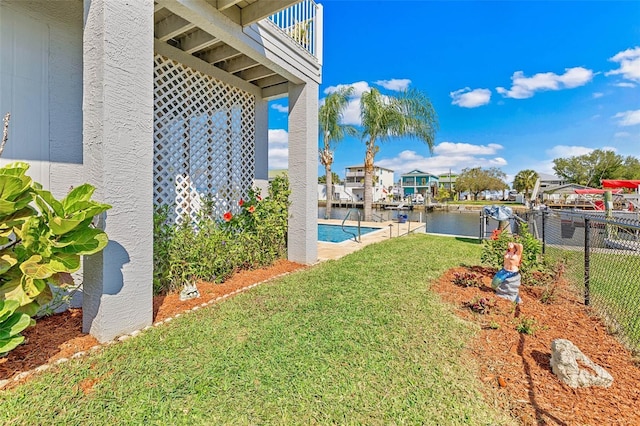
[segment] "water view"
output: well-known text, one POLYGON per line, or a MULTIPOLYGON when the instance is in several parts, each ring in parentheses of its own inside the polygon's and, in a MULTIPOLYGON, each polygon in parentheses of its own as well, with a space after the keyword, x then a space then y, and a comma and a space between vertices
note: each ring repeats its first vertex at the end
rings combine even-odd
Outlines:
MULTIPOLYGON (((417 222, 426 223, 427 232, 453 235, 470 236, 468 237, 478 238, 480 231, 480 216, 479 212, 446 212, 436 211, 432 212, 416 211, 408 211, 404 210, 399 213, 408 215, 408 220, 412 222, 417 222)), ((380 210, 374 209, 374 220, 380 222, 397 220, 398 211, 394 210, 380 210)), ((358 210, 363 216, 363 209, 357 209, 339 208, 333 207, 331 210, 331 219, 344 219, 349 210, 358 210)), ((325 219, 325 207, 318 207, 318 218, 325 219)), ((488 231, 494 229, 498 222, 490 221, 496 223, 489 223, 488 231)), ((350 219, 356 220, 356 216, 352 213, 350 219)))

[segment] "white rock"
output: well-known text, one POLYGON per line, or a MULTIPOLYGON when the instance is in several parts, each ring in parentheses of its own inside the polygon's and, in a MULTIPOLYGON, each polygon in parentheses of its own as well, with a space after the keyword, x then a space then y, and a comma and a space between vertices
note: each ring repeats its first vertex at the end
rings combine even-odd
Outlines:
POLYGON ((572 388, 593 386, 610 387, 613 381, 613 377, 602 367, 594 363, 575 346, 571 341, 564 339, 555 339, 551 345, 551 365, 553 373, 562 381, 572 388), (578 362, 582 363, 586 368, 581 367, 578 362))

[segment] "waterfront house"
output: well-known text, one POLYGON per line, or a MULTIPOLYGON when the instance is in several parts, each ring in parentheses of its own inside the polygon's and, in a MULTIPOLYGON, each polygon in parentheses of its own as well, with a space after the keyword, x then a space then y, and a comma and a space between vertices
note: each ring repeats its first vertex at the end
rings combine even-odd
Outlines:
POLYGON ((401 176, 401 184, 403 191, 404 197, 413 197, 417 194, 421 194, 427 201, 437 194, 439 181, 439 177, 436 175, 418 170, 414 170, 401 176))
MULTIPOLYGON (((374 165, 373 182, 373 201, 383 201, 387 200, 388 195, 392 189, 394 184, 394 171, 390 169, 374 165)), ((345 179, 344 184, 346 189, 354 195, 356 201, 364 201, 364 175, 365 177, 364 165, 349 166, 345 168, 345 179)))
POLYGON ((84 259, 83 329, 104 342, 152 323, 153 223, 154 206, 169 206, 175 219, 197 214, 202 195, 216 198, 216 213, 235 208, 253 185, 264 187, 268 178, 268 100, 288 96, 288 151, 291 198, 288 239, 288 259, 309 264, 317 262, 317 182, 318 100, 322 58, 322 7, 311 0, 145 0, 127 1, 110 0, 38 1, 0 0, 0 113, 11 112, 10 135, 1 163, 19 160, 31 163, 30 175, 60 198, 72 187, 87 181, 96 187, 95 199, 113 206, 99 222, 111 239, 104 251, 84 259))

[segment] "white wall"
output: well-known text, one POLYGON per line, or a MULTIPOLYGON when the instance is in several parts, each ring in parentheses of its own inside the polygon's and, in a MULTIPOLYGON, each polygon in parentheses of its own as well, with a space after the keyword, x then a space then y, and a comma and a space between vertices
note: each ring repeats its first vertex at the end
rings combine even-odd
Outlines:
POLYGON ((11 113, 9 139, 2 157, 1 164, 19 160, 28 162, 31 166, 29 175, 59 197, 65 196, 70 187, 83 183, 82 174, 82 4, 78 2, 31 2, 2 0, 0 6, 0 114, 11 113))

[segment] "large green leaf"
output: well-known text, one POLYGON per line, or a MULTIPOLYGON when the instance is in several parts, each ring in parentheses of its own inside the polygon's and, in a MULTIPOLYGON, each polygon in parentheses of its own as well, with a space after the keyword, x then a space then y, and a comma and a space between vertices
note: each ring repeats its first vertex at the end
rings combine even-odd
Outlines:
POLYGON ((0 218, 0 234, 4 235, 4 234, 8 235, 12 232, 13 227, 17 226, 21 226, 28 218, 37 214, 37 213, 31 206, 26 206, 19 210, 15 211, 11 214, 1 217, 0 218), (5 234, 8 232, 9 234, 5 234))
POLYGON ((51 231, 53 235, 62 235, 67 233, 71 231, 77 227, 84 219, 84 215, 78 218, 67 219, 60 217, 54 217, 50 220, 49 224, 51 231))
POLYGON ((26 172, 30 167, 29 163, 17 161, 16 162, 10 163, 0 168, 0 175, 17 176, 24 176, 26 172))
POLYGON ((64 272, 71 273, 77 271, 80 267, 80 256, 76 254, 72 253, 67 253, 61 252, 52 254, 49 260, 51 267, 56 273, 60 272, 64 272))
POLYGON ((42 256, 38 255, 33 255, 21 264, 20 268, 25 276, 30 278, 39 280, 47 278, 57 272, 63 272, 55 270, 53 265, 52 265, 47 261, 43 261, 42 256))
POLYGON ((16 254, 10 249, 6 249, 1 251, 0 252, 0 275, 6 273, 9 269, 17 264, 18 260, 16 254))
POLYGON ((16 176, 0 175, 0 199, 11 201, 14 201, 20 196, 24 193, 29 190, 32 181, 30 177, 24 176, 16 176))
POLYGON ((0 296, 7 300, 14 300, 20 303, 20 307, 26 305, 32 302, 34 300, 27 296, 21 284, 22 280, 22 277, 18 277, 4 283, 0 287, 0 296))
POLYGON ((16 335, 28 327, 36 323, 28 315, 21 313, 14 313, 6 320, 0 323, 0 340, 5 340, 10 338, 16 335))
POLYGON ((60 272, 53 275, 47 279, 47 282, 55 286, 63 288, 65 287, 74 286, 75 284, 74 280, 71 274, 66 272, 60 272))
MULTIPOLYGON (((16 311, 18 313, 23 313, 31 317, 36 315, 40 309, 40 307, 48 303, 53 299, 49 291, 49 297, 42 299, 46 301, 42 304, 36 301, 33 301, 24 305, 19 307, 16 311)), ((38 296, 38 300, 42 296, 44 292, 38 296)))
POLYGON ((21 242, 23 247, 32 253, 38 253, 44 257, 49 257, 52 252, 52 240, 49 239, 50 236, 49 229, 44 221, 42 217, 33 216, 25 221, 20 230, 15 233, 22 240, 21 242))
POLYGON ((72 242, 59 250, 59 251, 67 253, 74 253, 84 255, 93 254, 103 249, 108 244, 108 237, 103 231, 92 228, 87 228, 83 229, 78 229, 64 235, 60 240, 64 243, 70 241, 72 242))
POLYGON ((35 189, 35 191, 41 201, 44 201, 53 211, 57 216, 64 216, 65 212, 62 203, 59 201, 48 191, 40 189, 35 189))
POLYGON ((24 336, 19 335, 6 339, 0 339, 0 354, 3 354, 8 352, 14 349, 25 340, 24 336))
POLYGON ((42 279, 35 279, 28 276, 24 276, 22 282, 22 286, 25 293, 29 298, 34 299, 47 287, 46 282, 42 279))
POLYGON ((95 190, 93 186, 89 184, 83 184, 72 189, 66 197, 62 201, 62 203, 64 210, 67 214, 79 210, 76 206, 79 202, 85 202, 90 200, 95 190))
POLYGON ((0 322, 5 320, 14 313, 16 309, 20 306, 19 302, 12 300, 0 300, 0 322))

